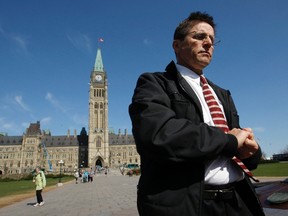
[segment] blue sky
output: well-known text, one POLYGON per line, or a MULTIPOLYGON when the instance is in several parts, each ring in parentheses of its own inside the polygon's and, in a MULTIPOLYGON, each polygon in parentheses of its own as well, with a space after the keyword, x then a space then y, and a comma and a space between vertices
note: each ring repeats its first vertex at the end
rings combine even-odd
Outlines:
POLYGON ((131 125, 128 109, 137 78, 142 73, 148 71, 163 71, 166 65, 175 58, 171 44, 175 27, 193 11, 205 11, 213 16, 217 24, 217 37, 222 41, 215 49, 212 63, 205 70, 206 77, 223 87, 231 91, 239 113, 241 126, 253 128, 259 142, 268 157, 287 148, 288 144, 287 138, 288 106, 286 95, 288 91, 288 57, 287 53, 288 17, 288 1, 284 0, 245 0, 239 1, 229 0, 153 0, 139 1, 135 0, 109 1, 83 0, 79 1, 63 0, 42 1, 38 0, 0 0, 0 71, 1 75, 0 94, 0 132, 6 132, 10 135, 22 135, 31 122, 40 121, 42 130, 50 129, 53 135, 65 135, 69 129, 79 134, 82 127, 88 128, 88 114, 89 78, 94 65, 99 37, 105 40, 100 46, 105 69, 108 75, 109 91, 109 126, 116 132, 126 129, 131 133, 131 125))

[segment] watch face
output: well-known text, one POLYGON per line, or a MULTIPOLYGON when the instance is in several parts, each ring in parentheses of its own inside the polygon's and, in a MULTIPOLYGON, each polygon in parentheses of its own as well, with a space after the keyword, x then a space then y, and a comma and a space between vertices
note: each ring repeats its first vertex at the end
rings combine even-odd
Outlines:
POLYGON ((100 75, 96 75, 95 77, 96 81, 101 81, 102 80, 102 76, 100 75))

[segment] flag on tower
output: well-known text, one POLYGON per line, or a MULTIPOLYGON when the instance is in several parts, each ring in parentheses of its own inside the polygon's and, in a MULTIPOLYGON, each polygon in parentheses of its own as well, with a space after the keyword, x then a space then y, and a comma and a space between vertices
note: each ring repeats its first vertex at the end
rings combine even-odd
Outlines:
POLYGON ((103 38, 99 38, 98 42, 104 42, 103 38))

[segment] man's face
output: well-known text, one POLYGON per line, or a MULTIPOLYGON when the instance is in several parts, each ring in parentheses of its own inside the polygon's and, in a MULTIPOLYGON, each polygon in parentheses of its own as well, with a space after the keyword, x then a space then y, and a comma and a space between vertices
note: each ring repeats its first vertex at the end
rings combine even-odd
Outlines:
POLYGON ((176 54, 177 63, 186 67, 190 69, 199 74, 202 74, 202 70, 209 64, 212 58, 214 48, 213 45, 215 36, 214 34, 214 30, 212 26, 205 22, 199 21, 194 21, 193 26, 188 33, 184 39, 185 40, 173 40, 173 47, 176 54))

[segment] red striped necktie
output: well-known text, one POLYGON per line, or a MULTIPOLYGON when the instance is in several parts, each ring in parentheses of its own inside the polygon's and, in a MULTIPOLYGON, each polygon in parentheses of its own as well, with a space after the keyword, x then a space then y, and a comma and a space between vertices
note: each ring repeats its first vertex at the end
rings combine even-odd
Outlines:
MULTIPOLYGON (((207 81, 204 76, 200 76, 200 82, 203 90, 203 94, 206 102, 208 106, 211 116, 215 126, 221 128, 226 134, 229 130, 228 126, 224 115, 220 107, 208 85, 207 81)), ((249 169, 245 166, 241 160, 234 156, 232 159, 239 166, 240 166, 245 173, 256 182, 259 182, 259 180, 255 178, 249 169)))

